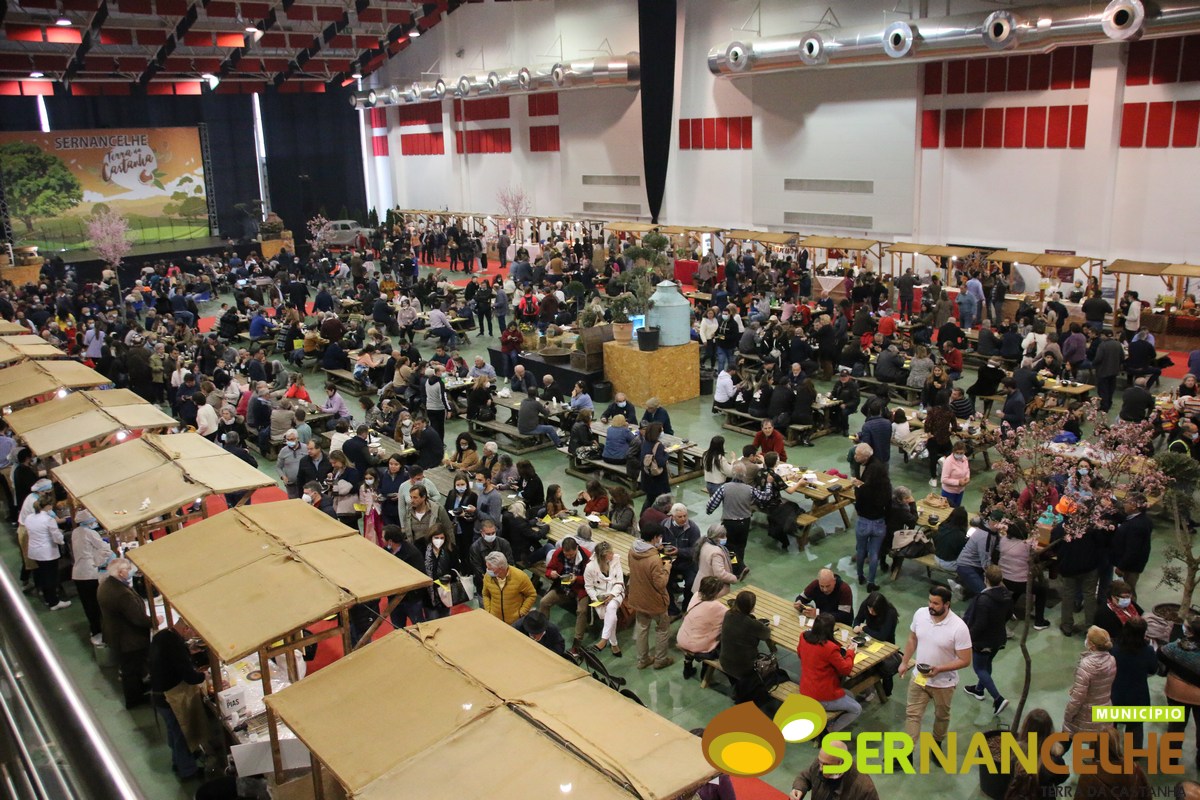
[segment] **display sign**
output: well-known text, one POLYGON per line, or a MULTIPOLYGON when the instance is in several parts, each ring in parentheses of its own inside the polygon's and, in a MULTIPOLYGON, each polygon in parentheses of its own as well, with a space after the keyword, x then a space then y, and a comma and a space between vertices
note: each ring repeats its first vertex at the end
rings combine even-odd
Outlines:
POLYGON ((88 248, 87 218, 98 212, 110 209, 127 217, 133 245, 206 238, 210 233, 200 132, 197 128, 122 129, 0 133, 0 181, 4 188, 13 232, 18 244, 37 245, 44 250, 88 248))

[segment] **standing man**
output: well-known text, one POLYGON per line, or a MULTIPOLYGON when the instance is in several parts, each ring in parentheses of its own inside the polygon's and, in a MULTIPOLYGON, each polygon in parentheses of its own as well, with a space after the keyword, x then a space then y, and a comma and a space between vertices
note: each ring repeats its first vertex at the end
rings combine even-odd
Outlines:
POLYGON ((935 704, 934 738, 939 745, 944 741, 949 728, 951 703, 958 680, 958 670, 970 666, 972 661, 972 642, 968 626, 950 608, 952 594, 948 588, 939 585, 931 588, 927 607, 915 611, 898 674, 902 678, 910 668, 917 667, 908 688, 905 732, 915 740, 919 737, 923 717, 930 700, 935 704))
POLYGON ((497 245, 500 262, 500 272, 502 273, 507 269, 508 259, 508 248, 512 244, 506 228, 500 232, 497 241, 497 245))
MULTIPOLYGON (((1003 584, 1003 575, 999 565, 991 565, 984 570, 985 589, 972 600, 962 620, 967 624, 973 649, 972 664, 978 679, 977 684, 964 687, 965 692, 982 702, 988 694, 993 698, 993 713, 997 716, 1009 705, 1009 701, 1001 695, 992 677, 992 662, 999 650, 1005 647, 1007 640, 1007 623, 1012 614, 1013 602, 1011 591, 1003 584)), ((1065 601, 1063 605, 1074 604, 1065 601)))
POLYGON ((638 659, 636 665, 639 670, 652 666, 657 670, 671 666, 675 659, 667 654, 670 632, 668 584, 670 567, 660 556, 661 528, 657 526, 646 526, 641 531, 641 538, 635 541, 630 550, 630 569, 628 583, 627 605, 635 612, 635 642, 638 659), (649 631, 652 621, 656 627, 656 648, 652 658, 649 649, 649 631))
POLYGON ((1124 352, 1120 343, 1114 338, 1111 330, 1103 330, 1100 335, 1100 341, 1097 346, 1093 364, 1100 403, 1099 410, 1106 413, 1111 410, 1117 382, 1117 378, 1121 371, 1124 359, 1124 352))
MULTIPOLYGON (((723 507, 721 523, 727 531, 732 572, 740 578, 745 578, 743 572, 749 572, 744 562, 745 548, 748 542, 751 518, 756 501, 765 502, 771 499, 772 493, 769 485, 759 490, 746 483, 746 465, 739 462, 732 465, 730 481, 720 485, 710 498, 706 507, 706 513, 711 514, 719 507, 723 507)), ((774 475, 768 475, 769 480, 774 480, 774 475)))
POLYGON ((1145 514, 1146 504, 1145 498, 1139 493, 1131 493, 1124 498, 1125 519, 1116 529, 1113 535, 1111 549, 1111 558, 1115 574, 1129 585, 1136 600, 1136 589, 1138 581, 1147 564, 1151 551, 1151 536, 1153 524, 1149 517, 1145 514))
POLYGON ((116 558, 108 563, 106 577, 98 587, 97 598, 101 611, 104 642, 117 652, 122 686, 126 708, 133 708, 146 700, 146 690, 143 680, 146 675, 151 629, 162 621, 156 617, 152 620, 142 599, 132 588, 133 564, 125 558, 116 558))
POLYGON ((861 443, 854 448, 854 460, 860 467, 861 479, 857 480, 855 489, 856 529, 856 561, 858 584, 868 583, 868 591, 878 591, 875 581, 878 565, 879 551, 886 533, 886 516, 891 503, 892 489, 887 464, 876 457, 873 449, 869 444, 861 443), (869 564, 869 574, 864 576, 864 560, 869 564))
POLYGON ((895 285, 898 297, 899 315, 906 321, 910 319, 913 312, 914 290, 918 282, 913 270, 910 266, 896 281, 895 285))

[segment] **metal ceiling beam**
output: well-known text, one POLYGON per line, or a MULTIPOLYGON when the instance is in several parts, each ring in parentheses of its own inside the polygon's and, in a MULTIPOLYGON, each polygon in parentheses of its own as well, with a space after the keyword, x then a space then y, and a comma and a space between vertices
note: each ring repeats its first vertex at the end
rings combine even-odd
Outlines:
POLYGON ((200 9, 207 7, 209 0, 198 0, 190 6, 185 14, 176 25, 174 32, 160 48, 139 77, 137 83, 143 87, 153 80, 154 75, 161 71, 167 59, 173 53, 185 35, 198 18, 200 9))
POLYGON ((109 12, 107 0, 100 0, 97 10, 93 16, 88 28, 83 34, 81 41, 72 57, 62 78, 63 84, 69 86, 71 81, 84 66, 86 55, 94 45, 99 43, 100 32, 108 17, 109 12))

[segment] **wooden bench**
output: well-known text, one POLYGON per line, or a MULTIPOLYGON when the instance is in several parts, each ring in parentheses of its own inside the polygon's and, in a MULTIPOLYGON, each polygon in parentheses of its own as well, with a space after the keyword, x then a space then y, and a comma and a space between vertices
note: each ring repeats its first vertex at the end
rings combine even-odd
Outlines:
MULTIPOLYGON (((949 576, 956 576, 956 573, 941 566, 937 562, 934 554, 929 554, 918 558, 907 558, 903 559, 904 563, 912 562, 924 567, 926 571, 928 581, 933 584, 935 572, 949 576)), ((893 581, 899 576, 900 568, 898 567, 893 569, 891 575, 893 581)), ((899 566, 903 567, 903 563, 899 566)))
POLYGON ((798 547, 802 548, 808 545, 812 527, 823 517, 835 512, 839 513, 846 530, 850 530, 850 522, 845 508, 853 503, 852 497, 846 496, 836 496, 832 500, 822 503, 814 502, 810 511, 800 513, 796 520, 798 526, 795 535, 798 547))
MULTIPOLYGON (((577 456, 569 456, 570 464, 564 471, 568 474, 586 481, 594 478, 598 479, 607 477, 610 483, 615 482, 628 489, 632 497, 638 497, 644 494, 637 479, 629 477, 627 469, 622 465, 614 465, 599 459, 581 459, 577 456)), ((558 448, 560 452, 568 453, 566 445, 558 448)))
POLYGON ((885 382, 869 376, 855 378, 859 384, 886 388, 889 400, 895 394, 897 399, 903 402, 918 403, 924 389, 917 387, 910 387, 902 383, 885 382))
POLYGON ((338 369, 324 369, 328 382, 333 384, 346 394, 359 397, 375 393, 369 388, 357 380, 351 371, 338 369))
POLYGON ((511 453, 518 455, 554 447, 550 437, 543 434, 522 434, 516 426, 498 421, 488 421, 468 419, 468 429, 473 433, 491 432, 506 437, 511 443, 504 448, 511 453))
MULTIPOLYGON (((748 413, 732 409, 717 409, 726 415, 722 427, 731 430, 753 437, 759 433, 761 429, 762 422, 768 419, 754 416, 748 413)), ((813 426, 795 425, 780 431, 787 446, 795 446, 799 440, 800 433, 805 430, 810 430, 813 426)))
MULTIPOLYGON (((872 672, 865 675, 855 683, 844 688, 846 692, 857 698, 861 698, 869 692, 875 692, 881 702, 886 702, 887 696, 884 691, 880 677, 872 672)), ((714 674, 719 673, 728 677, 721 668, 718 660, 703 660, 700 682, 701 688, 708 688, 714 674)), ((775 685, 769 692, 772 697, 782 702, 799 691, 797 682, 790 680, 775 685)), ((827 722, 834 720, 844 712, 838 711, 829 711, 827 715, 827 722)))
POLYGON ((268 356, 273 353, 275 345, 275 337, 273 333, 268 337, 264 337, 256 340, 251 339, 249 332, 240 332, 237 337, 238 341, 244 343, 248 350, 253 353, 262 348, 268 356))

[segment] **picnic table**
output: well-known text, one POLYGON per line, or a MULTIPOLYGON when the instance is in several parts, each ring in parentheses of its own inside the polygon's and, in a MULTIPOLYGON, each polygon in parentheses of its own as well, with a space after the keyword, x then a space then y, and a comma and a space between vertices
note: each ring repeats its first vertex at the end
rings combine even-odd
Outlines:
MULTIPOLYGON (((626 556, 636 539, 632 534, 614 529, 602 524, 592 528, 592 543, 608 542, 613 548, 616 553, 624 557, 626 570, 628 568, 628 560, 626 556)), ((585 522, 585 518, 573 515, 563 518, 555 518, 550 521, 547 537, 551 542, 557 543, 568 536, 575 537, 581 522, 585 522)))
POLYGON ((854 479, 839 477, 828 473, 809 470, 793 464, 781 463, 776 466, 776 473, 788 483, 788 494, 799 494, 813 501, 810 510, 799 514, 796 521, 798 526, 796 536, 799 548, 806 546, 811 528, 823 517, 838 512, 846 529, 851 527, 845 508, 854 502, 854 479))
POLYGON ((1052 378, 1045 378, 1043 385, 1046 391, 1070 397, 1083 398, 1096 388, 1094 385, 1079 383, 1072 380, 1069 385, 1060 380, 1052 378))
MULTIPOLYGON (((699 444, 670 434, 662 433, 659 438, 668 453, 669 465, 673 459, 676 471, 670 475, 670 483, 674 484, 702 476, 704 472, 702 465, 704 450, 699 444)), ((591 431, 601 439, 606 439, 608 425, 594 420, 591 424, 591 431)))
MULTIPOLYGON (((416 448, 406 447, 400 442, 392 438, 378 433, 372 430, 369 434, 368 447, 370 454, 376 459, 376 463, 384 464, 394 455, 399 456, 402 462, 408 457, 416 454, 416 448)), ((322 431, 313 434, 323 440, 327 446, 331 440, 332 432, 322 431)))

